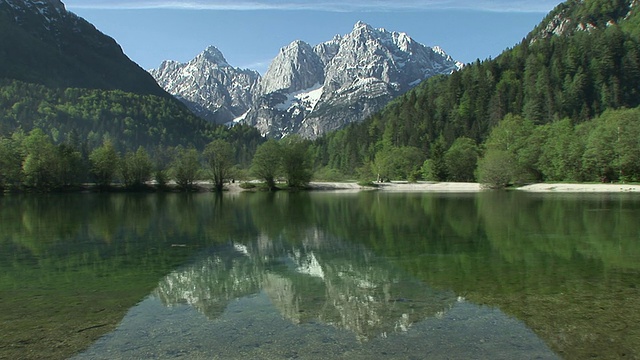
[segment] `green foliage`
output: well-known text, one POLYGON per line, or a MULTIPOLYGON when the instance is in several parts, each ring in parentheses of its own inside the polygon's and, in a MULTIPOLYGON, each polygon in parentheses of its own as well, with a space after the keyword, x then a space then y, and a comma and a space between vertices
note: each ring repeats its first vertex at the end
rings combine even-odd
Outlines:
POLYGON ((520 118, 508 117, 496 127, 489 137, 486 144, 487 151, 478 168, 479 181, 493 187, 499 187, 534 180, 533 175, 538 174, 543 181, 640 181, 640 108, 634 109, 610 110, 593 120, 575 126, 567 119, 550 124, 536 126, 520 118))
POLYGON ((82 89, 52 89, 39 85, 0 79, 0 135, 8 136, 19 129, 29 131, 39 127, 57 143, 69 141, 72 136, 78 139, 83 139, 85 146, 90 149, 100 146, 105 136, 111 138, 114 146, 120 151, 135 150, 140 146, 150 149, 159 147, 192 146, 201 149, 208 143, 215 139, 224 139, 233 145, 236 162, 248 165, 255 149, 263 140, 257 129, 245 125, 229 128, 210 124, 190 113, 182 104, 170 99, 149 95, 139 95, 116 90, 111 91, 82 89))
POLYGON ((315 171, 313 175, 313 179, 321 181, 341 181, 345 180, 345 176, 336 169, 331 168, 327 166, 322 168, 315 171))
POLYGON ((432 172, 433 167, 431 164, 432 160, 430 159, 426 159, 420 169, 421 172, 424 179, 431 181, 435 178, 435 176, 432 172))
POLYGON ((86 176, 87 172, 85 162, 80 151, 69 144, 64 143, 57 146, 55 157, 56 168, 55 171, 57 178, 56 183, 61 186, 78 186, 86 176))
POLYGON ((153 177, 155 181, 158 188, 161 189, 167 188, 166 187, 169 182, 169 175, 167 170, 161 169, 156 169, 153 174, 153 177))
POLYGON ((605 112, 587 138, 583 158, 583 164, 586 174, 590 174, 589 180, 612 181, 610 180, 637 181, 640 177, 640 107, 632 110, 609 111, 605 112))
POLYGON ((218 139, 208 144, 205 148, 203 156, 207 165, 207 169, 209 173, 209 176, 213 181, 216 191, 222 191, 225 181, 229 181, 232 175, 234 154, 233 155, 233 150, 230 144, 224 140, 218 139))
POLYGON ((91 172, 94 177, 97 184, 102 187, 106 187, 110 186, 116 174, 120 161, 118 153, 117 153, 113 144, 109 139, 105 139, 103 145, 93 150, 89 156, 89 158, 91 165, 91 172))
POLYGON ((153 168, 153 164, 145 148, 139 147, 136 152, 127 152, 121 162, 120 167, 121 176, 125 186, 132 188, 138 188, 142 186, 151 179, 153 168))
MULTIPOLYGON (((0 78, 12 79, 41 84, 55 88, 76 87, 98 89, 119 89, 134 93, 160 96, 170 100, 170 95, 161 89, 150 75, 127 57, 117 43, 111 38, 96 30, 94 26, 83 19, 71 14, 58 19, 54 18, 44 25, 42 16, 18 10, 3 1, 0 5, 0 31, 3 35, 3 40, 0 44, 0 78)), ((48 14, 53 18, 58 14, 48 14)))
POLYGON ((446 181, 448 177, 448 169, 447 164, 445 158, 445 153, 446 147, 444 139, 441 135, 431 146, 429 162, 427 164, 427 172, 428 176, 427 179, 433 181, 446 181))
POLYGON ((376 155, 372 170, 376 171, 378 181, 395 180, 406 180, 418 170, 424 161, 425 155, 420 149, 413 147, 390 147, 379 151, 376 155))
POLYGON ((357 184, 362 187, 369 188, 377 188, 378 186, 378 184, 377 184, 372 181, 359 181, 357 184))
POLYGON ((449 176, 447 180, 457 182, 471 182, 475 180, 475 172, 479 156, 479 150, 474 140, 462 137, 455 140, 451 147, 445 152, 444 157, 446 167, 446 171, 449 176))
POLYGON ((282 140, 281 147, 281 162, 282 170, 287 182, 288 187, 299 188, 306 186, 311 180, 312 175, 311 168, 308 159, 309 142, 304 140, 298 136, 288 136, 282 140))
POLYGON ((282 147, 276 140, 270 139, 258 147, 254 156, 251 167, 251 171, 253 175, 262 180, 264 180, 270 190, 275 189, 275 183, 276 177, 280 174, 282 153, 282 147))
POLYGON ((24 134, 20 132, 16 132, 11 138, 4 138, 0 137, 0 189, 10 189, 19 187, 23 180, 22 165, 23 159, 22 138, 24 134))
POLYGON ((539 179, 539 172, 537 169, 537 165, 544 139, 543 133, 531 121, 518 116, 507 115, 491 132, 485 144, 487 150, 494 150, 504 152, 510 154, 514 162, 511 169, 512 181, 516 183, 522 183, 539 179))
POLYGON ((256 187, 256 185, 252 183, 246 182, 244 182, 239 185, 240 187, 241 188, 247 190, 255 189, 256 187))
POLYGON ((544 143, 538 164, 540 171, 545 181, 583 181, 582 166, 582 154, 584 153, 585 139, 584 135, 577 131, 569 119, 564 119, 545 126, 547 135, 545 143, 544 143))
POLYGON ((23 164, 23 172, 26 186, 41 190, 48 190, 61 185, 56 182, 56 160, 57 162, 55 147, 48 137, 39 129, 34 129, 24 140, 23 145, 25 152, 25 158, 23 164))
POLYGON ((516 168, 516 160, 513 154, 504 150, 494 149, 490 149, 479 162, 478 167, 478 179, 482 186, 491 189, 499 189, 505 187, 511 183, 513 176, 512 169, 516 168))
POLYGON ((184 190, 189 190, 193 188, 196 180, 200 178, 201 165, 199 161, 199 152, 194 148, 186 148, 179 147, 176 152, 174 159, 171 166, 171 173, 173 178, 178 186, 179 187, 184 190))

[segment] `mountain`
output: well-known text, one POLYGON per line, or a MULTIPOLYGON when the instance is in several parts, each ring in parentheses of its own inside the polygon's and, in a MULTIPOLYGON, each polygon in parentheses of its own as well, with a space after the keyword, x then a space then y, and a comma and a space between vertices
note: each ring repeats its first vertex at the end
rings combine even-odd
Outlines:
POLYGON ((158 86, 150 75, 127 57, 115 41, 102 33, 85 20, 66 10, 64 4, 58 0, 0 0, 0 32, 3 38, 0 44, 0 77, 59 88, 67 88, 71 87, 114 90, 116 89, 144 95, 170 96, 158 86))
MULTIPOLYGON (((542 38, 549 38, 553 36, 569 36, 573 35, 577 32, 589 32, 598 29, 602 29, 615 24, 625 23, 632 26, 639 25, 635 10, 640 4, 640 0, 624 0, 598 1, 570 0, 559 5, 549 14, 545 18, 527 37, 530 41, 542 38), (635 18, 635 21, 630 19, 635 18)), ((635 28, 636 34, 640 29, 635 28)))
MULTIPOLYGON (((470 64, 446 77, 438 76, 429 79, 390 103, 382 111, 371 116, 367 121, 327 136, 318 143, 317 153, 323 155, 316 166, 326 166, 347 174, 353 174, 355 169, 373 167, 375 160, 385 158, 379 151, 410 148, 424 155, 421 160, 441 154, 458 139, 465 138, 479 144, 485 142, 492 130, 508 116, 517 123, 522 119, 536 128, 557 123, 563 119, 573 128, 592 121, 609 110, 640 107, 640 0, 569 0, 559 5, 518 44, 506 50, 496 58, 470 64)), ((528 139, 529 143, 537 143, 526 162, 533 165, 527 170, 532 177, 531 182, 550 178, 533 160, 544 147, 541 142, 544 134, 541 130, 537 138, 528 139)), ((577 168, 592 161, 581 153, 570 163, 577 168)), ((597 180, 597 171, 586 171, 573 179, 597 180)), ((588 134, 583 126, 576 136, 585 142, 588 134)), ((585 149, 588 144, 577 144, 576 149, 585 149)), ((418 170, 422 166, 421 162, 414 164, 418 170)), ((603 178, 616 178, 607 173, 603 178)), ((604 153, 593 150, 594 155, 604 153)), ((612 140, 602 140, 607 145, 612 140)))
POLYGON ((221 52, 216 48, 211 46, 188 63, 183 64, 175 61, 164 61, 159 68, 150 71, 151 74, 165 90, 174 95, 187 105, 195 114, 210 122, 221 124, 227 123, 247 112, 253 103, 253 95, 256 90, 260 76, 256 71, 237 69, 229 65, 221 52))
POLYGON ((0 0, 0 32, 2 36, 0 43, 0 138, 22 131, 28 132, 36 128, 43 130, 56 143, 82 141, 88 151, 102 144, 104 139, 109 137, 119 150, 136 150, 140 145, 152 150, 178 146, 194 146, 201 148, 214 138, 223 137, 236 146, 239 162, 245 163, 262 139, 256 130, 247 126, 230 129, 208 123, 192 113, 180 102, 160 87, 149 73, 130 60, 115 41, 102 33, 85 20, 66 10, 64 4, 58 0, 0 0))
MULTIPOLYGON (((374 28, 362 22, 358 22, 351 33, 314 46, 298 40, 281 49, 262 78, 258 79, 257 85, 247 81, 242 84, 217 82, 213 92, 205 82, 194 80, 216 78, 221 68, 220 63, 198 61, 206 51, 187 64, 165 62, 151 73, 166 90, 179 98, 194 110, 207 109, 211 114, 199 112, 203 118, 216 119, 215 113, 230 109, 228 98, 220 95, 228 88, 243 88, 251 91, 251 105, 244 111, 242 106, 227 112, 236 116, 235 122, 257 127, 261 133, 269 137, 278 138, 294 133, 310 138, 314 138, 329 131, 339 129, 350 123, 360 121, 380 109, 390 101, 431 76, 450 73, 462 68, 462 64, 456 62, 438 47, 430 48, 416 42, 406 34, 374 28)), ((232 69, 224 60, 223 66, 236 74, 247 74, 247 70, 232 69)))

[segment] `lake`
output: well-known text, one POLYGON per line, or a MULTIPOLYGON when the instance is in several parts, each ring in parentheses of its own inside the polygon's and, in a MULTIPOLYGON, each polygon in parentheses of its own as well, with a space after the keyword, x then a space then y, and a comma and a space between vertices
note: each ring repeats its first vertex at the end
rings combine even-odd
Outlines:
POLYGON ((191 194, 106 194, 0 195, 0 359, 129 359, 133 358, 238 359, 541 359, 640 359, 640 197, 633 194, 533 194, 517 192, 487 192, 462 194, 371 192, 338 192, 191 194))

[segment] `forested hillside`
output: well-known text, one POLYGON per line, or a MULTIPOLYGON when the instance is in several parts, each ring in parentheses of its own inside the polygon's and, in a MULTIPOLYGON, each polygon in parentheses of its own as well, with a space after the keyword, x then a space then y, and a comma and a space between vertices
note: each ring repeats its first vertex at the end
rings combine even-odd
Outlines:
MULTIPOLYGON (((101 176, 92 170, 93 176, 89 176, 91 155, 106 147, 113 160, 123 155, 123 163, 114 160, 104 165, 110 172, 109 181, 116 177, 127 183, 127 174, 115 176, 125 170, 122 166, 129 157, 133 163, 142 159, 146 169, 144 181, 151 179, 153 175, 160 182, 167 181, 170 175, 167 170, 183 161, 183 154, 198 154, 203 151, 206 145, 216 140, 223 140, 231 149, 229 157, 234 164, 248 167, 256 149, 264 140, 256 129, 248 126, 238 126, 230 128, 210 124, 190 113, 185 106, 175 100, 149 95, 138 95, 117 90, 63 89, 54 89, 13 80, 0 80, 0 188, 20 188, 24 185, 42 190, 48 190, 95 180, 101 176)), ((200 160, 196 155, 194 167, 200 168, 200 160)), ((131 164, 131 168, 137 168, 141 164, 131 164)))
POLYGON ((66 10, 64 4, 58 0, 44 1, 20 0, 1 0, 0 5, 0 33, 2 37, 0 44, 0 78, 14 79, 56 88, 66 88, 70 87, 115 90, 114 89, 141 94, 149 94, 170 98, 169 94, 159 87, 150 75, 127 57, 115 40, 102 33, 85 20, 66 10))
POLYGON ((0 42, 0 188, 21 189, 25 187, 46 190, 75 186, 85 181, 108 182, 116 178, 128 185, 135 185, 154 176, 159 183, 167 181, 169 167, 182 161, 180 155, 197 153, 215 140, 220 140, 233 149, 228 156, 237 164, 248 166, 257 147, 263 140, 258 131, 247 126, 230 128, 212 125, 192 114, 184 105, 160 88, 149 74, 128 58, 117 43, 80 17, 67 11, 61 1, 0 0, 0 31, 4 39, 0 42), (110 173, 107 180, 99 168, 107 168, 110 173), (144 168, 144 175, 131 173, 144 168))
POLYGON ((38 85, 12 80, 0 80, 0 135, 8 135, 19 129, 29 132, 32 128, 39 128, 51 136, 55 143, 65 141, 73 134, 81 139, 86 139, 87 145, 91 148, 101 145, 105 136, 110 137, 118 148, 125 150, 139 147, 189 145, 201 147, 213 136, 214 128, 190 113, 180 103, 151 95, 139 95, 116 90, 111 91, 80 89, 53 89, 38 85))
MULTIPOLYGON (((456 173, 447 173, 444 155, 459 138, 478 147, 469 151, 487 155, 485 143, 491 132, 507 116, 523 126, 532 125, 540 137, 542 125, 550 128, 560 123, 573 128, 591 120, 593 129, 600 126, 599 116, 608 110, 637 107, 640 103, 640 31, 637 0, 570 0, 560 5, 519 44, 494 59, 478 61, 449 76, 440 76, 426 81, 366 121, 320 139, 313 148, 317 168, 324 166, 354 176, 354 169, 360 169, 361 176, 383 175, 387 177, 426 177, 435 180, 457 179, 456 173), (411 154, 411 164, 394 164, 401 154, 411 154)), ((569 180, 569 177, 550 176, 539 168, 539 159, 529 159, 526 181, 553 180, 569 180)), ((589 173, 583 154, 577 160, 582 169, 579 179, 586 180, 605 177, 612 180, 621 177, 603 170, 596 175, 589 173)), ((539 146, 545 146, 545 137, 537 140, 539 146)), ((606 118, 610 118, 617 113, 609 112, 606 118)))

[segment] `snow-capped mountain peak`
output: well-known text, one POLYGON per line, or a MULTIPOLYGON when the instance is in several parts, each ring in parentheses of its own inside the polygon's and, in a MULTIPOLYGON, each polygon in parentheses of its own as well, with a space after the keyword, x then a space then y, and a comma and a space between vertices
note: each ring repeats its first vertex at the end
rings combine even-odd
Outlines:
POLYGON ((221 51, 214 46, 208 46, 203 52, 199 54, 197 58, 201 58, 214 64, 221 66, 230 66, 221 51))
POLYGON ((324 73, 322 61, 310 45, 303 41, 297 40, 287 46, 282 48, 270 65, 261 82, 260 89, 260 94, 268 94, 277 91, 282 91, 286 93, 295 92, 307 89, 317 83, 322 82, 324 73))
MULTIPOLYGON (((244 88, 253 88, 251 96, 245 93, 247 108, 239 107, 228 120, 254 125, 266 136, 279 138, 295 132, 312 139, 326 132, 338 129, 351 122, 360 121, 379 110, 395 97, 405 92, 430 76, 450 73, 459 69, 462 65, 456 62, 439 47, 430 48, 415 41, 407 33, 387 31, 383 28, 376 28, 359 20, 349 34, 341 35, 313 47, 304 41, 297 40, 280 49, 264 76, 253 85, 245 84, 244 88)), ((199 99, 208 98, 207 104, 214 101, 215 96, 210 93, 203 93, 206 81, 194 79, 204 78, 213 66, 196 65, 198 57, 187 66, 179 66, 173 63, 165 64, 151 72, 161 85, 170 92, 188 100, 186 104, 203 103, 199 99)), ((222 55, 215 47, 209 47, 201 56, 220 66, 227 64, 222 55)), ((220 109, 219 105, 201 105, 209 109, 220 109)), ((220 90, 226 83, 221 81, 215 89, 220 90)), ((239 88, 231 82, 229 86, 239 88)))
POLYGON ((162 87, 185 103, 193 112, 205 119, 215 123, 226 123, 234 120, 247 112, 253 103, 253 95, 259 80, 260 76, 256 71, 233 68, 227 61, 221 52, 215 46, 210 46, 186 64, 175 61, 164 61, 158 69, 154 69, 149 71, 158 83, 162 87))

